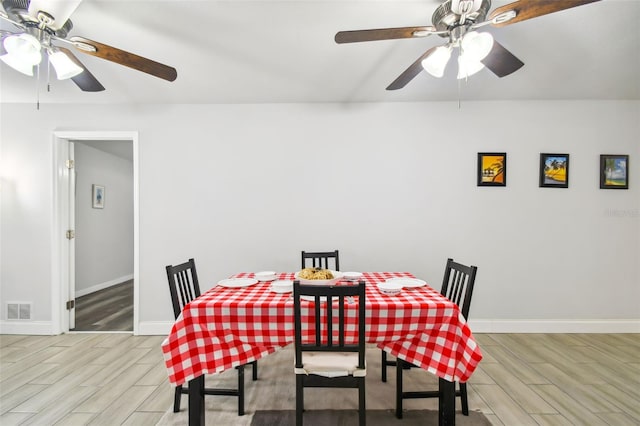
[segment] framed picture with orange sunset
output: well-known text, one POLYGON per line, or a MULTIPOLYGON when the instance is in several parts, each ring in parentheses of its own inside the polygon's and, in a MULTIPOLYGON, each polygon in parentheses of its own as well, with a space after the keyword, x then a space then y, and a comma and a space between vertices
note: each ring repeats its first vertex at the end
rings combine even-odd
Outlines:
POLYGON ((506 186, 507 157, 507 153, 483 152, 478 154, 477 186, 498 186, 502 187, 506 186))

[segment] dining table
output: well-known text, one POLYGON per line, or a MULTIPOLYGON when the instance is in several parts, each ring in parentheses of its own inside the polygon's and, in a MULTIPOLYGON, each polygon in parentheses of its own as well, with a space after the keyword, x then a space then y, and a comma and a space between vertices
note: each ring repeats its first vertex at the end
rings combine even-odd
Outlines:
MULTIPOLYGON (((272 292, 270 281, 257 281, 253 272, 242 272, 222 281, 185 306, 161 345, 170 383, 175 386, 189 383, 189 425, 205 425, 204 375, 217 373, 258 360, 292 343, 294 339, 293 299, 291 292, 272 292), (238 285, 227 285, 234 282, 243 283, 238 285)), ((439 377, 439 425, 455 425, 455 382, 467 382, 482 359, 482 353, 457 305, 409 272, 363 272, 359 280, 365 281, 366 295, 366 342, 431 373, 439 377), (397 294, 387 294, 377 286, 382 282, 400 279, 411 284, 397 294)), ((296 280, 293 272, 276 273, 276 280, 296 280)), ((346 311, 357 312, 357 303, 343 305, 346 311)), ((332 285, 349 285, 353 281, 339 280, 332 285)))

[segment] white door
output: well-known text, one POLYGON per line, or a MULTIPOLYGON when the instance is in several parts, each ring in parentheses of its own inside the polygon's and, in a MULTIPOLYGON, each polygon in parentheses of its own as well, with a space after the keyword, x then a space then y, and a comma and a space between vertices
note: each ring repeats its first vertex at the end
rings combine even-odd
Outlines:
POLYGON ((76 174, 74 164, 74 143, 69 141, 68 158, 70 166, 69 168, 69 222, 68 226, 69 232, 68 243, 69 263, 68 280, 69 286, 67 300, 70 301, 69 306, 69 329, 75 329, 75 284, 75 211, 76 189, 76 174))

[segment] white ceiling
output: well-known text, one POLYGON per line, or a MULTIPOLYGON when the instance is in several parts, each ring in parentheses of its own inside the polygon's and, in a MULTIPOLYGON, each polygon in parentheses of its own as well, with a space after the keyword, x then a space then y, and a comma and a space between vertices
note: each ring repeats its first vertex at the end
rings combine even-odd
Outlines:
POLYGON ((79 140, 74 142, 75 144, 79 144, 91 147, 94 149, 113 155, 131 162, 133 161, 133 143, 129 140, 79 140))
MULTIPOLYGON (((438 101, 473 100, 640 99, 640 0, 605 0, 500 28, 487 27, 497 40, 526 64, 521 70, 501 80, 485 69, 459 86, 452 65, 443 79, 436 79, 423 73, 398 92, 384 90, 391 82, 429 48, 442 44, 445 40, 437 36, 418 39, 393 40, 337 45, 333 38, 337 31, 346 30, 431 25, 431 16, 440 1, 324 0, 189 1, 185 0, 102 1, 84 0, 71 17, 74 27, 70 34, 86 37, 176 67, 179 76, 175 82, 168 82, 111 62, 80 53, 75 54, 108 90, 97 93, 81 92, 71 81, 51 80, 51 92, 46 92, 46 71, 41 78, 39 94, 41 103, 237 103, 438 101)), ((35 102, 38 90, 35 77, 26 77, 1 63, 0 68, 0 99, 2 103, 35 102)), ((509 2, 495 0, 491 9, 509 2)), ((14 30, 10 24, 2 22, 0 28, 14 30)))

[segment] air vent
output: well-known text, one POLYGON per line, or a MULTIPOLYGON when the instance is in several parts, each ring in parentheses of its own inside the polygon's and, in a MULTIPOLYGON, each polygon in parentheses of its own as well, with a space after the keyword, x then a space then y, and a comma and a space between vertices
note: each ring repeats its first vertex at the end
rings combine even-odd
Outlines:
POLYGON ((31 320, 32 305, 31 303, 23 302, 8 302, 7 305, 7 320, 31 320))

